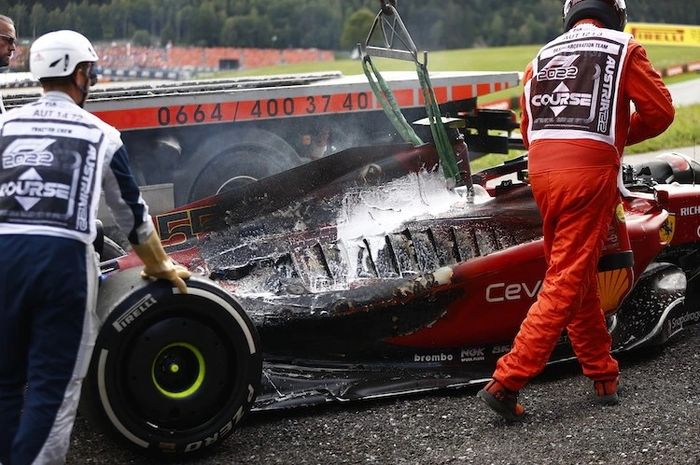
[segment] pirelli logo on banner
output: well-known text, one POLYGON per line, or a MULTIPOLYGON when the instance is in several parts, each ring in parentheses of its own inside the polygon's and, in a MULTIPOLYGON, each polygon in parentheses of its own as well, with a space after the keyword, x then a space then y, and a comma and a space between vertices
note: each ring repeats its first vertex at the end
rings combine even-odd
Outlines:
POLYGON ((655 24, 651 23, 628 23, 624 31, 631 34, 642 44, 676 45, 687 46, 700 46, 700 26, 693 25, 655 24))

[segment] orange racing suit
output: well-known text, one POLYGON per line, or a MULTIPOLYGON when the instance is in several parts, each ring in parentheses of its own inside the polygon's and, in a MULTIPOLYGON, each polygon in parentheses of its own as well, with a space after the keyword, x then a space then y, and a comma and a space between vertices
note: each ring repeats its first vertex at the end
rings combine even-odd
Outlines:
POLYGON ((642 46, 627 34, 603 28, 596 20, 582 20, 570 30, 544 47, 526 69, 523 82, 521 133, 528 150, 529 180, 543 220, 544 249, 547 269, 541 290, 521 326, 510 352, 499 359, 493 377, 508 389, 517 391, 543 369, 564 328, 586 376, 596 381, 615 380, 619 374, 618 364, 610 354, 611 343, 599 297, 596 277, 598 259, 619 197, 617 179, 623 147, 661 134, 673 122, 674 110, 669 92, 650 63, 642 46), (635 103, 635 111, 630 116, 630 101, 635 103))

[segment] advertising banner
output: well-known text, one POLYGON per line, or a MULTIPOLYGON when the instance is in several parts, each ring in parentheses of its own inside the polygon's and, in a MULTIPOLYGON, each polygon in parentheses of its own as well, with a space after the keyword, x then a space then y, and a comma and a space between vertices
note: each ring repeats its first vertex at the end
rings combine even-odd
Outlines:
POLYGON ((652 23, 628 23, 624 31, 633 35, 640 43, 646 44, 693 46, 700 46, 700 25, 694 25, 656 24, 652 23))

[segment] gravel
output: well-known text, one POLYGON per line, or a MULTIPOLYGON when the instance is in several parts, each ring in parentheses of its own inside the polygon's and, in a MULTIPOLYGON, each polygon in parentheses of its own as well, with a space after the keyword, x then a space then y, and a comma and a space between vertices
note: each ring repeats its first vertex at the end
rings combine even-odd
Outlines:
MULTIPOLYGON (((521 400, 529 412, 522 423, 509 425, 499 419, 475 397, 476 388, 390 400, 338 404, 317 408, 251 415, 232 436, 206 456, 179 463, 208 465, 221 464, 320 464, 480 464, 627 464, 700 465, 700 325, 688 330, 661 350, 621 358, 622 374, 621 405, 601 407, 594 400, 591 382, 581 375, 576 363, 548 369, 521 392, 521 400)), ((94 430, 86 420, 79 417, 73 433, 68 464, 155 464, 94 430)))

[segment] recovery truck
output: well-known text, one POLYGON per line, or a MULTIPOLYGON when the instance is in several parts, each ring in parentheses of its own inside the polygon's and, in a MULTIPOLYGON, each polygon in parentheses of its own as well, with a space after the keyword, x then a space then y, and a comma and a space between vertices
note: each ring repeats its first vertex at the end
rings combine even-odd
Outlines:
MULTIPOLYGON (((121 131, 123 140, 130 154, 132 169, 154 214, 296 167, 317 158, 352 147, 395 143, 401 139, 385 116, 364 75, 344 75, 338 71, 307 74, 201 80, 103 83, 94 87, 86 103, 86 108, 121 131)), ((518 140, 508 136, 516 124, 514 115, 508 110, 477 109, 477 97, 519 85, 518 72, 432 72, 431 76, 436 97, 443 115, 467 120, 466 140, 472 158, 484 153, 506 153, 518 140)), ((423 97, 414 72, 385 72, 384 77, 407 120, 413 122, 426 116, 423 97)), ((25 72, 23 79, 6 74, 1 76, 3 102, 7 110, 39 98, 40 88, 25 72)))

